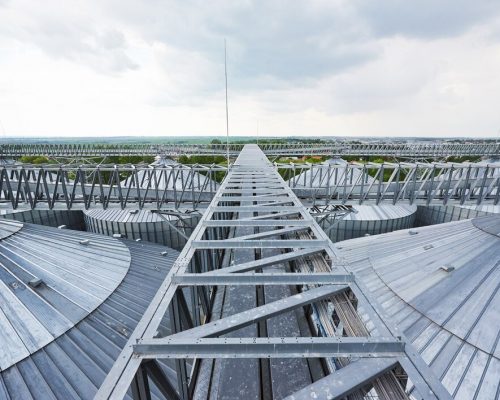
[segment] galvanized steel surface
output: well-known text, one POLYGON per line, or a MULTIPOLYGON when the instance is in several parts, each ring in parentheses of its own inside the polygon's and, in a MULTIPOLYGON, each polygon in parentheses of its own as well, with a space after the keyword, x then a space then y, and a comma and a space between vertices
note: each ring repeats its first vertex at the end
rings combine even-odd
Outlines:
MULTIPOLYGON (((477 155, 482 156, 489 155, 493 156, 500 154, 500 144, 475 142, 469 143, 435 143, 400 143, 388 142, 356 143, 340 140, 328 143, 306 144, 261 144, 262 149, 267 156, 313 155, 378 155, 408 157, 439 157, 477 155)), ((225 144, 130 144, 126 145, 100 144, 95 145, 91 144, 2 144, 0 148, 0 157, 17 157, 29 155, 43 155, 51 157, 111 156, 128 155, 155 155, 177 156, 183 154, 206 155, 226 155, 227 148, 225 144)), ((229 152, 230 156, 237 156, 243 148, 244 144, 229 144, 229 152)))
MULTIPOLYGON (((63 230, 26 224, 19 231, 0 241, 0 330, 3 340, 0 350, 0 370, 5 370, 13 364, 29 356, 48 344, 71 328, 99 306, 118 286, 127 272, 130 264, 130 254, 126 246, 112 239, 83 232, 63 230), (89 244, 79 244, 85 240, 89 244)), ((0 221, 0 227, 12 222, 0 221)))
MULTIPOLYGON (((123 241, 89 234, 90 238, 98 238, 105 242, 111 242, 115 248, 126 248, 131 257, 130 267, 123 279, 109 297, 92 312, 66 332, 25 359, 0 372, 0 399, 92 399, 143 313, 160 283, 166 275, 179 252, 169 249, 167 257, 160 254, 166 248, 158 245, 123 241)), ((169 363, 161 363, 161 370, 174 381, 175 373, 169 363)), ((153 387, 153 399, 161 398, 159 392, 153 387)), ((168 318, 161 328, 169 332, 168 318)), ((91 257, 88 261, 99 262, 99 260, 91 257)), ((69 309, 61 311, 68 313, 69 309)))
POLYGON ((401 327, 448 390, 456 399, 498 399, 500 388, 500 295, 499 291, 500 279, 500 217, 488 216, 470 220, 461 221, 341 242, 337 246, 349 269, 357 273, 380 301, 393 321, 401 327))
MULTIPOLYGON (((225 295, 230 298, 229 308, 225 305, 220 319, 203 321, 199 313, 203 310, 203 302, 196 303, 192 315, 181 307, 180 281, 174 278, 191 274, 193 279, 222 267, 219 261, 203 263, 196 262, 196 256, 207 256, 208 261, 221 253, 211 250, 223 248, 230 251, 227 265, 234 260, 234 267, 247 267, 258 258, 277 257, 276 249, 291 248, 295 251, 308 248, 321 249, 321 258, 327 271, 345 272, 343 265, 339 263, 333 245, 257 146, 249 144, 241 153, 172 269, 172 273, 166 278, 97 395, 98 399, 121 398, 132 383, 138 390, 138 397, 148 399, 148 390, 136 386, 144 373, 142 359, 167 358, 171 355, 170 346, 181 345, 186 356, 176 359, 178 391, 181 397, 187 400, 193 387, 186 385, 189 381, 184 358, 197 359, 205 355, 216 357, 210 350, 211 343, 224 347, 219 353, 234 360, 249 353, 254 357, 265 358, 271 354, 268 344, 273 344, 273 340, 282 340, 286 348, 287 340, 294 341, 292 354, 287 354, 280 344, 275 351, 284 351, 284 355, 308 354, 312 357, 328 357, 331 353, 323 349, 311 353, 317 339, 306 334, 307 340, 283 337, 265 339, 266 333, 256 332, 255 324, 301 307, 306 304, 321 305, 321 300, 351 290, 364 320, 370 327, 355 339, 349 353, 362 356, 385 355, 375 349, 384 347, 369 348, 369 343, 384 338, 404 352, 395 354, 402 359, 416 392, 430 398, 450 398, 441 384, 414 352, 397 328, 383 319, 376 301, 369 297, 356 278, 344 284, 317 286, 303 286, 298 295, 284 292, 274 301, 260 305, 255 302, 257 287, 250 286, 248 294, 241 290, 246 285, 236 285, 225 295), (288 217, 279 221, 284 228, 266 229, 258 232, 243 224, 230 231, 210 232, 204 222, 235 218, 243 222, 279 218, 284 215, 288 217), (276 240, 271 238, 294 233, 297 228, 287 228, 287 221, 304 220, 309 222, 306 237, 291 235, 292 239, 276 240), (169 309, 171 313, 174 331, 172 335, 157 336, 157 325, 169 309), (189 350, 189 343, 198 344, 208 353, 197 353, 195 348, 189 350), (275 189, 288 198, 272 201, 275 189), (239 206, 225 204, 236 199, 240 195, 239 206), (203 347, 207 343, 204 338, 214 338, 209 346, 203 347), (262 337, 264 347, 259 348, 261 342, 255 338, 262 337), (362 353, 365 345, 370 353, 362 353), (240 352, 243 343, 245 350, 240 352), (200 249, 210 250, 204 253, 200 249)), ((237 392, 259 396, 260 388, 257 359, 243 365, 234 361, 215 364, 221 367, 212 377, 222 377, 220 387, 217 380, 211 384, 218 396, 236 397, 237 392)), ((201 286, 190 287, 186 284, 185 289, 205 289, 201 286)), ((275 258, 272 265, 281 264, 275 258)), ((217 274, 213 273, 210 278, 217 279, 217 274)), ((284 331, 274 331, 282 336, 284 331)), ((201 291, 199 299, 205 298, 201 291)), ((284 260, 288 255, 280 254, 284 260)))
POLYGON ((18 222, 10 221, 1 221, 0 224, 0 240, 2 240, 6 238, 19 231, 23 226, 23 224, 18 222))
POLYGON ((91 232, 98 233, 110 236, 117 234, 132 240, 142 240, 165 245, 180 250, 186 244, 186 237, 189 237, 196 226, 200 218, 200 214, 197 212, 185 213, 172 211, 160 214, 154 210, 127 210, 113 209, 105 210, 97 209, 84 210, 84 218, 86 229, 91 232))
MULTIPOLYGON (((201 165, 152 168, 141 166, 36 166, 23 165, 16 167, 0 167, 0 210, 25 209, 80 209, 99 208, 156 209, 183 208, 196 209, 206 207, 216 193, 218 186, 211 178, 217 173, 224 173, 228 168, 215 165, 201 165), (124 174, 128 174, 127 184, 123 185, 120 178, 124 174), (147 178, 146 188, 141 187, 141 181, 147 178), (175 187, 181 182, 182 189, 175 187), (178 180, 179 176, 188 178, 178 180)), ((359 164, 352 163, 345 165, 317 165, 275 164, 276 169, 294 174, 298 171, 307 172, 304 176, 311 180, 303 182, 288 180, 295 194, 313 204, 394 204, 398 203, 415 204, 473 205, 488 204, 498 205, 500 198, 500 180, 498 163, 489 164, 421 163, 407 163, 359 164), (313 187, 318 172, 327 177, 338 173, 347 176, 358 176, 356 180, 342 179, 335 185, 329 185, 329 178, 313 187), (391 176, 381 179, 387 171, 391 176), (374 174, 374 180, 367 179, 374 174)), ((228 187, 226 193, 231 193, 232 188, 228 187)), ((261 186, 267 190, 272 189, 268 186, 261 186)), ((263 182, 256 185, 267 185, 263 182)))

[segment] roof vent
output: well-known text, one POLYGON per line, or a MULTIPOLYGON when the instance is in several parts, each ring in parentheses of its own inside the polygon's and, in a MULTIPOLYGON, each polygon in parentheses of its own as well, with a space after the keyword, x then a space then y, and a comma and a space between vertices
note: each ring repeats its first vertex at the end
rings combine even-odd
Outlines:
POLYGON ((34 278, 28 282, 29 286, 35 288, 39 286, 43 283, 43 280, 38 278, 34 278))
POLYGON ((58 226, 58 229, 66 229, 67 228, 66 225, 62 225, 58 226))
POLYGON ((448 273, 453 271, 456 269, 453 266, 445 265, 444 265, 439 268, 445 272, 449 272, 448 273))
POLYGON ((136 242, 139 242, 143 240, 140 238, 135 239, 136 242))
POLYGON ((409 230, 408 232, 410 235, 414 235, 418 234, 418 232, 413 230, 409 230))
POLYGON ((423 250, 429 250, 435 247, 431 244, 427 245, 426 244, 423 248, 425 249, 423 250))
POLYGON ((164 251, 162 252, 161 253, 162 256, 167 256, 168 254, 168 252, 166 251, 164 251))
POLYGON ((117 233, 118 234, 113 234, 113 238, 123 238, 123 234, 117 233))
POLYGON ((78 242, 83 245, 87 245, 90 244, 90 240, 89 239, 85 239, 78 242))
POLYGON ((129 214, 137 214, 139 210, 131 210, 130 209, 129 214))

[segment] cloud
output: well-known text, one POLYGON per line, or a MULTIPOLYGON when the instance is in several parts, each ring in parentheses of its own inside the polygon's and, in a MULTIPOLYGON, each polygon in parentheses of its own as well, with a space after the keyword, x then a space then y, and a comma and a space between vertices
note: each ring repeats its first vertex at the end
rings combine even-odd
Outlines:
POLYGON ((73 2, 17 0, 13 2, 0 1, 0 69, 0 116, 7 132, 47 134, 216 134, 224 131, 224 38, 227 38, 231 132, 254 135, 258 119, 261 134, 353 134, 468 134, 472 132, 495 135, 498 130, 499 56, 500 3, 493 1, 444 0, 415 2, 390 0, 382 2, 370 0, 251 1, 151 0, 77 0, 73 2))
POLYGON ((153 0, 146 3, 136 0, 123 1, 113 0, 108 3, 107 12, 115 11, 119 20, 137 30, 145 40, 162 43, 181 50, 202 54, 208 61, 220 66, 223 59, 223 39, 227 38, 228 42, 230 66, 234 84, 246 89, 253 87, 261 88, 261 84, 279 86, 309 84, 326 76, 340 73, 370 62, 381 55, 377 40, 389 37, 404 37, 430 40, 462 34, 469 29, 500 14, 500 3, 495 0, 445 0, 441 1, 423 0, 417 4, 404 0, 390 0, 382 2, 370 0, 318 0, 306 2, 293 2, 281 0, 232 2, 219 0, 211 2, 197 0, 175 1, 163 1, 153 0))
POLYGON ((164 44, 182 50, 202 54, 208 61, 220 66, 223 62, 223 40, 227 37, 229 66, 235 83, 255 87, 262 78, 267 85, 273 77, 276 85, 289 82, 298 83, 302 80, 312 80, 359 65, 376 56, 376 49, 367 42, 371 39, 364 34, 365 27, 359 25, 348 11, 340 10, 330 10, 326 13, 321 7, 299 2, 272 1, 260 2, 208 2, 194 1, 176 2, 172 1, 162 2, 153 1, 145 3, 133 0, 124 5, 116 1, 108 4, 108 11, 117 10, 117 18, 138 31, 145 40, 164 44))
POLYGON ((375 36, 401 36, 426 39, 442 38, 461 34, 478 24, 486 22, 498 16, 500 12, 500 3, 495 0, 477 0, 473 1, 467 0, 422 0, 417 3, 404 0, 387 0, 383 1, 361 0, 354 0, 354 6, 358 11, 359 16, 364 19, 375 36))
POLYGON ((118 73, 138 69, 138 64, 132 60, 127 53, 128 45, 123 33, 111 27, 96 26, 92 18, 83 13, 81 16, 78 11, 69 9, 62 6, 58 8, 56 4, 48 2, 38 8, 25 2, 20 1, 19 5, 7 5, 2 18, 0 15, 0 37, 21 42, 23 46, 30 46, 38 48, 50 56, 57 59, 65 59, 86 65, 102 73, 118 73))

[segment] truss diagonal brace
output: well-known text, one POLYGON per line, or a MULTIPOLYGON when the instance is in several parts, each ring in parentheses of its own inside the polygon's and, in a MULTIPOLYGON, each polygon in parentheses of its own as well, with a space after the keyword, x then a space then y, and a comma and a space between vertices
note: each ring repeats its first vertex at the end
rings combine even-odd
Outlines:
POLYGON ((164 373, 158 363, 154 360, 150 360, 145 362, 144 366, 146 369, 148 375, 163 395, 168 399, 177 400, 181 400, 175 388, 172 384, 169 379, 164 373))
POLYGON ((294 309, 303 306, 322 300, 347 289, 348 285, 325 285, 282 299, 239 313, 181 332, 168 336, 169 339, 180 338, 186 339, 216 337, 252 324, 272 317, 294 309))
POLYGON ((365 358, 351 363, 319 380, 291 395, 285 398, 285 400, 333 399, 341 399, 372 381, 397 365, 398 361, 396 358, 365 358))
POLYGON ((305 257, 314 255, 320 253, 324 251, 324 249, 315 249, 311 250, 305 249, 278 255, 276 256, 266 257, 258 260, 240 264, 204 273, 204 275, 214 275, 222 273, 236 273, 245 272, 262 268, 278 264, 295 260, 301 257, 305 257))
POLYGON ((284 235, 298 232, 310 229, 310 226, 306 226, 302 227, 292 227, 273 230, 252 234, 241 236, 235 236, 234 238, 226 239, 227 241, 250 240, 254 240, 259 239, 276 236, 280 236, 284 235))

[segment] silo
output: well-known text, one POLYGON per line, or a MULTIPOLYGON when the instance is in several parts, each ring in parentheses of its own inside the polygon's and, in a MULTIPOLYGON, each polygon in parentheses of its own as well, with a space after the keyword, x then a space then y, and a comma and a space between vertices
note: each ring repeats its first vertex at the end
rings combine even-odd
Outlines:
POLYGON ((303 189, 312 188, 312 189, 319 188, 341 186, 345 184, 349 185, 362 183, 369 184, 375 181, 373 178, 367 174, 363 176, 360 174, 358 169, 348 168, 348 162, 340 158, 332 158, 319 165, 311 164, 311 168, 289 179, 288 182, 291 187, 303 189))
POLYGON ((53 210, 35 209, 33 210, 12 210, 8 211, 2 210, 0 216, 3 219, 12 220, 54 227, 58 227, 64 225, 66 228, 78 230, 85 230, 85 225, 82 211, 78 210, 53 210))
MULTIPOLYGON (((311 211, 320 225, 334 242, 363 236, 384 233, 412 227, 414 223, 417 206, 405 204, 397 205, 384 204, 378 205, 355 205, 349 206, 335 205, 332 200, 332 205, 312 207, 311 211)), ((377 182, 367 174, 362 175, 358 169, 347 168, 348 164, 344 159, 334 158, 323 163, 323 168, 314 168, 304 172, 295 177, 291 178, 288 182, 292 187, 304 190, 309 189, 313 191, 318 188, 327 191, 334 188, 340 188, 344 185, 370 185, 377 182), (328 166, 337 166, 332 169, 328 166)))
POLYGON ((132 240, 139 239, 168 246, 177 249, 181 249, 197 224, 200 218, 200 214, 196 212, 188 213, 181 213, 177 212, 169 214, 165 213, 160 214, 149 210, 128 210, 114 209, 104 210, 95 208, 84 211, 84 218, 86 229, 91 232, 98 233, 110 236, 117 234, 132 240))
MULTIPOLYGON (((0 328, 2 345, 0 349, 0 399, 26 399, 71 398, 92 399, 115 361, 178 255, 177 251, 158 245, 117 239, 85 232, 65 230, 0 220, 0 328)), ((177 382, 174 363, 162 361, 159 366, 172 382, 177 382)), ((161 327, 169 334, 169 320, 168 315, 161 327)), ((159 391, 153 388, 154 395, 159 396, 159 391)))
POLYGON ((381 235, 340 242, 336 244, 339 260, 349 269, 355 272, 380 303, 389 318, 413 344, 434 373, 454 398, 469 399, 496 399, 499 393, 500 349, 498 345, 500 318, 500 298, 498 290, 500 283, 500 216, 487 216, 473 219, 404 230, 381 235))
MULTIPOLYGON (((416 226, 423 226, 467 219, 488 215, 500 214, 500 205, 490 204, 473 205, 469 204, 465 205, 440 205, 418 206, 416 221, 416 226)), ((488 178, 500 179, 500 161, 493 159, 489 159, 478 163, 468 163, 473 166, 476 165, 480 166, 484 165, 484 167, 473 169, 470 178, 472 180, 478 177, 481 179, 486 174, 488 178), (488 170, 485 169, 488 165, 488 170)), ((453 172, 452 178, 457 179, 467 173, 467 169, 453 172)), ((447 179, 447 177, 440 177, 440 179, 447 179)))
MULTIPOLYGON (((173 248, 181 249, 197 224, 200 218, 199 212, 181 212, 175 211, 158 213, 147 210, 126 210, 110 209, 106 210, 93 209, 84 211, 85 226, 88 231, 109 235, 117 234, 135 240, 140 239, 166 245, 173 248)), ((215 190, 217 184, 198 172, 187 169, 183 170, 176 170, 174 174, 163 175, 157 184, 155 179, 154 168, 178 165, 173 161, 159 156, 155 162, 150 165, 152 174, 141 170, 138 174, 139 186, 144 189, 175 189, 181 192, 184 188, 188 191, 192 189, 199 191, 206 190, 207 186, 215 190)), ((130 183, 127 178, 123 183, 124 187, 128 187, 130 183)))
MULTIPOLYGON (((85 229, 82 211, 76 210, 53 210, 36 209, 32 210, 0 210, 0 218, 49 226, 56 227, 63 225, 70 229, 83 230, 85 229)), ((4 159, 0 159, 0 168, 3 166, 9 167, 8 171, 9 179, 16 181, 20 178, 20 171, 16 168, 11 168, 15 166, 21 167, 24 165, 13 160, 4 159)), ((26 178, 31 182, 36 183, 38 176, 38 170, 29 168, 26 178)), ((55 181, 56 175, 48 172, 47 177, 50 182, 55 181)), ((37 164, 32 167, 37 167, 37 164)))
POLYGON ((321 217, 321 212, 317 218, 320 225, 325 231, 333 242, 355 238, 367 235, 374 235, 413 227, 417 208, 415 205, 404 204, 394 205, 384 205, 354 205, 348 208, 348 212, 344 214, 337 212, 330 212, 326 218, 321 217))

